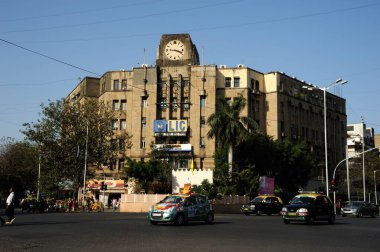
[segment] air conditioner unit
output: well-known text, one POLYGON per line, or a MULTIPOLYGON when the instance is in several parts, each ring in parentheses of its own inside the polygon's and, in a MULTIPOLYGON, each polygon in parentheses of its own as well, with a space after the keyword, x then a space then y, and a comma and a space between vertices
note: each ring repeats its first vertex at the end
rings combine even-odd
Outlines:
POLYGON ((220 68, 227 68, 227 66, 225 65, 220 65, 220 68))
POLYGON ((238 64, 237 67, 239 68, 243 68, 245 66, 242 64, 238 64))

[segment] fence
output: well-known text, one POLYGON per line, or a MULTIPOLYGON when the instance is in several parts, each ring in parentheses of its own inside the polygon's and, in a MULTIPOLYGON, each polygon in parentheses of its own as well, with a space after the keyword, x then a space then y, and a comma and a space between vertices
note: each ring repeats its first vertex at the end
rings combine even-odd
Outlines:
MULTIPOLYGON (((121 198, 120 208, 120 212, 148 212, 149 207, 162 200, 168 194, 123 194, 121 198)), ((215 208, 215 211, 220 212, 237 212, 241 205, 249 202, 249 196, 228 195, 220 199, 214 199, 212 202, 215 208)))

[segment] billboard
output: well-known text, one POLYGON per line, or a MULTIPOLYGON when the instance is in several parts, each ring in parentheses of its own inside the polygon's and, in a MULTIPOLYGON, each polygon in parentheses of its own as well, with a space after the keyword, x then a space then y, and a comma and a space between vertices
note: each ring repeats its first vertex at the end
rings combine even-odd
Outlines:
POLYGON ((265 176, 261 176, 259 180, 259 194, 273 194, 274 192, 274 178, 269 177, 265 176))
POLYGON ((185 136, 187 132, 187 120, 154 120, 154 131, 155 135, 174 136, 185 136))

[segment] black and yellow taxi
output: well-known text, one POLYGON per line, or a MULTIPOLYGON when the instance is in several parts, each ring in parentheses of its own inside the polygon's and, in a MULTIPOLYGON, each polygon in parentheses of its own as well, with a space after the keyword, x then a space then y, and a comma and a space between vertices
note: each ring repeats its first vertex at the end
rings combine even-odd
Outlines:
POLYGON ((283 202, 280 197, 273 195, 259 195, 256 197, 247 204, 243 205, 241 208, 241 212, 246 215, 254 214, 258 215, 265 214, 269 215, 274 214, 279 214, 283 206, 283 202))
POLYGON ((330 199, 325 195, 319 193, 311 192, 303 192, 296 196, 290 201, 288 205, 284 206, 281 211, 284 223, 288 225, 291 221, 304 222, 310 224, 314 224, 315 221, 328 221, 329 224, 335 224, 335 217, 334 208, 332 203, 330 199))

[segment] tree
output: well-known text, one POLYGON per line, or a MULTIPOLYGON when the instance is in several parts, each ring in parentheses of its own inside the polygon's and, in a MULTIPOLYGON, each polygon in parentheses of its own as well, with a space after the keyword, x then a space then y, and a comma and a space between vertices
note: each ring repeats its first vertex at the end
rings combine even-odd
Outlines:
POLYGON ((38 173, 38 152, 37 147, 26 141, 19 141, 9 138, 4 138, 0 140, 0 193, 5 197, 9 192, 9 188, 12 187, 17 191, 18 196, 21 196, 21 193, 26 190, 35 191, 37 190, 38 173))
MULTIPOLYGON (((35 123, 28 123, 24 124, 25 130, 22 131, 28 140, 35 142, 38 148, 41 153, 43 162, 48 169, 44 171, 43 177, 48 179, 45 183, 45 189, 56 189, 56 185, 60 183, 68 180, 73 182, 75 191, 79 188, 83 181, 86 150, 86 140, 87 142, 87 163, 95 168, 112 165, 118 155, 125 155, 125 151, 117 152, 120 145, 111 144, 116 141, 123 142, 122 146, 130 147, 130 135, 126 133, 120 136, 115 137, 113 133, 111 123, 114 116, 112 111, 103 104, 95 100, 87 99, 74 103, 67 103, 63 99, 55 102, 50 102, 47 106, 41 105, 42 109, 42 117, 35 123)), ((94 169, 88 169, 88 177, 93 176, 94 169)))
POLYGON ((219 99, 217 105, 217 111, 208 118, 207 122, 211 128, 207 135, 210 138, 216 138, 217 144, 219 146, 224 145, 228 145, 228 156, 229 174, 232 175, 233 157, 233 152, 235 147, 242 141, 247 138, 249 134, 254 132, 257 128, 257 124, 253 119, 249 117, 245 117, 240 115, 246 104, 245 98, 241 95, 236 98, 230 104, 224 99, 219 99))

